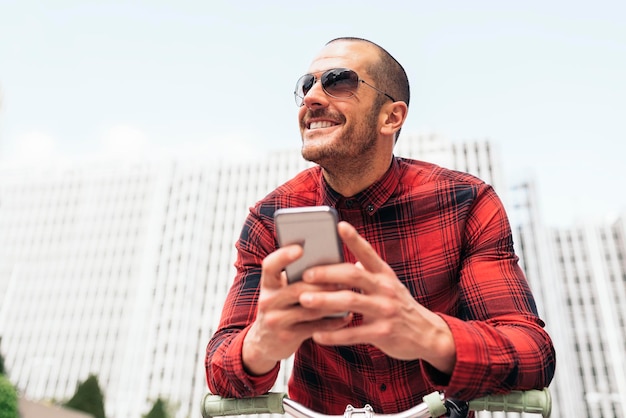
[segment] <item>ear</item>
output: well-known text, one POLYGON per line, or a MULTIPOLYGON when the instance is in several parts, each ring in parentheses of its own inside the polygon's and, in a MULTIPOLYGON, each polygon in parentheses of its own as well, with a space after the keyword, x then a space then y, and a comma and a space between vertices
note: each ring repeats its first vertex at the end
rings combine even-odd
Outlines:
POLYGON ((381 119, 382 125, 379 132, 384 135, 390 135, 395 137, 395 133, 400 130, 408 114, 408 105, 401 101, 390 103, 386 103, 381 110, 381 119))

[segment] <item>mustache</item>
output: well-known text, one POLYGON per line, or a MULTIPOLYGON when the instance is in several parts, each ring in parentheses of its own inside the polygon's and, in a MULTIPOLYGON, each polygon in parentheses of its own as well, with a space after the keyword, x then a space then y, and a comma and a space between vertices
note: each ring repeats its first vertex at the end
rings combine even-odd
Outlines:
POLYGON ((320 108, 322 109, 308 109, 301 119, 301 124, 303 125, 307 124, 310 119, 319 118, 325 118, 340 122, 342 123, 345 122, 345 117, 341 113, 328 111, 328 109, 320 108))

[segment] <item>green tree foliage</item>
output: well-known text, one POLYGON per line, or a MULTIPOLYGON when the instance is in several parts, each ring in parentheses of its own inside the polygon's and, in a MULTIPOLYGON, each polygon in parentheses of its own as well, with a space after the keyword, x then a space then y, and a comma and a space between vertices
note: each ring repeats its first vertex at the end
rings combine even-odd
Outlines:
POLYGON ((6 375, 6 371, 4 363, 4 356, 3 358, 1 351, 0 354, 0 376, 5 375, 6 375))
POLYGON ((4 356, 3 358, 1 347, 2 338, 0 335, 0 376, 5 375, 6 375, 6 371, 4 361, 4 356))
POLYGON ((168 409, 166 403, 160 398, 155 401, 155 402, 152 408, 148 414, 143 416, 143 418, 168 418, 169 416, 167 409, 168 409))
POLYGON ((5 375, 0 374, 0 418, 14 418, 18 417, 18 398, 17 393, 14 387, 5 375))
POLYGON ((105 418, 104 404, 103 395, 96 376, 91 375, 83 382, 78 384, 76 391, 72 398, 63 405, 65 407, 70 408, 91 414, 96 418, 105 418))

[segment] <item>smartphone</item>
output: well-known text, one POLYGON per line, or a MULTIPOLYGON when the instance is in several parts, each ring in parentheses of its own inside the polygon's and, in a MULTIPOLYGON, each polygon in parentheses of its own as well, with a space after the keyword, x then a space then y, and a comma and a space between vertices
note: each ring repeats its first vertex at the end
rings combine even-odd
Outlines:
POLYGON ((281 247, 292 244, 298 244, 302 246, 304 251, 303 256, 285 268, 288 280, 291 283, 302 279, 303 272, 309 267, 343 262, 342 244, 337 232, 338 215, 334 208, 327 206, 312 206, 308 207, 286 208, 277 210, 274 215, 278 243, 281 247))

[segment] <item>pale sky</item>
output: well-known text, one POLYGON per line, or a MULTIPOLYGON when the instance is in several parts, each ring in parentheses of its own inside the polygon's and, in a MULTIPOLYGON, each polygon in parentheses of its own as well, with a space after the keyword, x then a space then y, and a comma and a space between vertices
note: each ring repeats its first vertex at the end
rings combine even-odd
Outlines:
POLYGON ((568 1, 355 1, 210 1, 0 0, 0 162, 40 162, 108 156, 193 153, 197 157, 209 159, 257 155, 264 150, 300 148, 293 92, 294 84, 326 41, 341 36, 360 36, 381 44, 405 66, 411 83, 412 99, 404 134, 439 133, 454 141, 488 139, 500 147, 506 179, 534 178, 539 190, 542 213, 547 224, 566 225, 581 219, 602 218, 626 212, 624 161, 626 157, 626 2, 622 0, 568 1))

